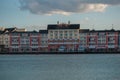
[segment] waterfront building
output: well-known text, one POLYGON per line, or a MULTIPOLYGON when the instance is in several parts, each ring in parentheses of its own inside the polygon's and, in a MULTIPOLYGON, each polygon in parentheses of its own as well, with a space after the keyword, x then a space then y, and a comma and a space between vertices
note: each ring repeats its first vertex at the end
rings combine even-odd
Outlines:
POLYGON ((40 42, 39 44, 40 38, 39 33, 35 31, 27 31, 25 32, 14 32, 10 33, 10 52, 39 52, 39 48, 40 42))
POLYGON ((111 51, 117 51, 118 45, 118 32, 112 29, 113 30, 93 30, 89 31, 89 35, 88 36, 89 40, 88 41, 89 51, 95 51, 99 52, 100 50, 100 52, 111 51))
POLYGON ((120 31, 118 31, 118 51, 120 51, 120 31))
POLYGON ((67 24, 58 24, 60 23, 56 24, 52 24, 48 25, 47 30, 48 28, 48 50, 51 51, 74 51, 78 49, 79 39, 79 34, 80 24, 70 24, 70 22, 67 24))
POLYGON ((39 32, 33 31, 34 32, 30 32, 30 46, 31 50, 29 51, 34 52, 39 52, 39 47, 40 49, 39 45, 40 47, 40 37, 39 32))
POLYGON ((41 52, 45 52, 48 51, 48 30, 41 30, 39 31, 40 39, 40 50, 41 52))
POLYGON ((106 31, 107 33, 107 41, 106 39, 107 43, 107 47, 109 51, 117 51, 118 45, 118 32, 113 29, 112 30, 108 30, 106 31))
POLYGON ((4 47, 3 42, 3 34, 2 36, 3 32, 4 31, 0 31, 0 52, 3 52, 4 47))
POLYGON ((39 30, 39 32, 35 31, 26 31, 26 29, 22 28, 19 29, 15 27, 16 28, 0 28, 0 52, 8 52, 6 51, 15 52, 48 52, 46 51, 59 52, 59 51, 64 52, 62 51, 68 52, 77 51, 82 52, 86 51, 89 52, 111 52, 120 51, 120 31, 117 31, 113 29, 109 30, 94 30, 84 29, 80 29, 80 24, 70 24, 70 22, 68 22, 68 24, 63 23, 61 24, 60 25, 59 22, 56 24, 50 24, 47 26, 47 30, 39 30))
POLYGON ((0 44, 2 47, 2 52, 8 52, 9 51, 10 43, 10 37, 9 33, 13 32, 19 29, 17 28, 1 28, 0 31, 1 29, 0 38, 0 44), (3 48, 3 46, 4 46, 4 47, 3 48))
POLYGON ((9 51, 9 47, 10 41, 9 33, 8 32, 1 35, 2 37, 2 45, 4 45, 4 51, 7 52, 9 51))
POLYGON ((78 51, 81 51, 79 52, 87 50, 88 46, 89 48, 88 43, 88 37, 89 29, 80 29, 79 32, 79 44, 78 51))
POLYGON ((97 39, 98 35, 96 34, 98 34, 95 30, 91 30, 90 32, 89 30, 88 37, 88 47, 89 51, 94 51, 92 52, 96 51, 97 45, 97 39))
POLYGON ((97 47, 96 48, 98 52, 101 51, 99 52, 103 52, 107 50, 107 41, 106 41, 108 37, 107 36, 107 32, 103 30, 99 30, 97 31, 96 31, 98 36, 97 37, 97 47))

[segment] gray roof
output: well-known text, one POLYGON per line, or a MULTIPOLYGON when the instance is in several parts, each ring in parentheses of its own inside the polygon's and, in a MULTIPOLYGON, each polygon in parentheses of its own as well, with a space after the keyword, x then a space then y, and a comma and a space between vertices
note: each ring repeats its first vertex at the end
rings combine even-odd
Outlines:
POLYGON ((50 29, 79 29, 80 28, 80 24, 50 24, 52 25, 48 25, 47 29, 49 30, 50 29))
POLYGON ((39 33, 43 34, 47 34, 48 32, 48 30, 39 30, 39 33))

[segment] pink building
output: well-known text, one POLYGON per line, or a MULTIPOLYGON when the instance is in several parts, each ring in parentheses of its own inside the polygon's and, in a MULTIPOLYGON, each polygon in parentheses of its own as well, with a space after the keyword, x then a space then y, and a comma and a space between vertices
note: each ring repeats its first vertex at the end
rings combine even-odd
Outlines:
POLYGON ((102 52, 107 51, 117 51, 118 47, 118 32, 114 30, 95 30, 97 31, 93 30, 91 32, 90 30, 88 37, 89 35, 89 42, 88 40, 89 46, 89 50, 92 51, 101 51, 99 52, 104 51, 102 52))
POLYGON ((48 50, 48 30, 39 30, 40 40, 40 52, 47 52, 48 50))
POLYGON ((30 31, 32 32, 28 31, 26 32, 14 32, 10 33, 10 49, 9 47, 10 52, 38 52, 40 49, 40 37, 39 33, 35 31, 30 31))

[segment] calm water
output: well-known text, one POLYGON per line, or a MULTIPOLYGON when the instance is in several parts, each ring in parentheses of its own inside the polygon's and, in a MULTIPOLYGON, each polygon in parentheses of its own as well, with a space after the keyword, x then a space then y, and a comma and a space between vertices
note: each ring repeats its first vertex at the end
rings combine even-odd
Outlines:
POLYGON ((120 80, 120 54, 80 54, 78 55, 0 55, 0 80, 120 80))

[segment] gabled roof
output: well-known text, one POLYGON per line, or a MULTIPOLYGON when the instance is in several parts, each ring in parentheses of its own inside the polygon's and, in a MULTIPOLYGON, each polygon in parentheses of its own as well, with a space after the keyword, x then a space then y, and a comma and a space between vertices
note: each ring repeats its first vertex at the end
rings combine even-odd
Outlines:
POLYGON ((49 30, 50 29, 79 29, 80 28, 80 24, 50 24, 52 25, 48 25, 47 29, 49 30))
POLYGON ((36 31, 27 31, 19 32, 15 31, 10 33, 22 33, 20 34, 25 33, 39 33, 36 31))
POLYGON ((0 31, 0 34, 3 34, 4 32, 5 31, 0 31))
POLYGON ((7 32, 5 31, 12 32, 16 30, 16 27, 12 28, 4 28, 6 29, 3 31, 7 32))

